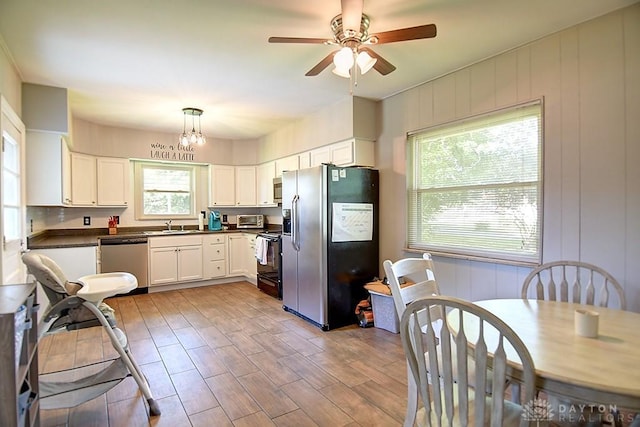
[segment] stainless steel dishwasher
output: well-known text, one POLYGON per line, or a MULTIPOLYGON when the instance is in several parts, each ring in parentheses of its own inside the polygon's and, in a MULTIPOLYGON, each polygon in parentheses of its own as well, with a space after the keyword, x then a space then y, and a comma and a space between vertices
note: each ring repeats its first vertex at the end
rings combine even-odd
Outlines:
POLYGON ((138 288, 130 293, 148 293, 148 251, 147 247, 148 241, 147 237, 133 237, 119 236, 119 237, 100 238, 100 251, 101 273, 114 272, 128 272, 134 275, 138 282, 138 288))

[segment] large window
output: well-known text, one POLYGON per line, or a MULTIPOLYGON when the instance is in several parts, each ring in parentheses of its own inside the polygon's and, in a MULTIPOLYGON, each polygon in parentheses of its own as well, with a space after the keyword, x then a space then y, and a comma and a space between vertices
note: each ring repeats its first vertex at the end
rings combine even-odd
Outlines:
POLYGON ((498 260, 528 262, 539 262, 541 249, 542 191, 542 103, 538 101, 420 131, 408 136, 408 248, 438 253, 498 260))
POLYGON ((196 166, 177 164, 155 163, 136 162, 135 166, 136 184, 136 203, 137 219, 195 218, 196 178, 196 166))

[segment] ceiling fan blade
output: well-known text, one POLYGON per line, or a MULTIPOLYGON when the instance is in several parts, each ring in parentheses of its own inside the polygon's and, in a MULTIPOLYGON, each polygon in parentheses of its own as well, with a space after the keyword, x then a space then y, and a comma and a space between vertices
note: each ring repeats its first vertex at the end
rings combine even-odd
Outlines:
POLYGON ((352 30, 359 31, 362 17, 363 7, 363 0, 341 0, 342 16, 342 26, 343 30, 352 30))
POLYGON ((380 44, 428 38, 436 37, 437 31, 435 24, 429 24, 425 25, 407 28, 389 31, 373 34, 378 38, 377 44, 380 44))
POLYGON ((372 67, 381 74, 386 75, 394 71, 397 68, 375 52, 371 49, 361 46, 359 50, 367 52, 370 56, 377 59, 376 63, 372 67))
POLYGON ((323 44, 330 41, 326 39, 316 38, 307 38, 285 37, 269 37, 268 42, 271 43, 296 43, 319 44, 323 44))
POLYGON ((316 76, 326 68, 333 62, 333 58, 337 51, 334 51, 328 55, 304 75, 307 76, 316 76))

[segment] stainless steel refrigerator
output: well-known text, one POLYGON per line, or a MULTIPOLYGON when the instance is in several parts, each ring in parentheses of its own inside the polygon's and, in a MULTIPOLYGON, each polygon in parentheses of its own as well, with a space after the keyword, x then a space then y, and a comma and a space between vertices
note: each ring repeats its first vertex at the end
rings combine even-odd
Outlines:
POLYGON ((325 330, 356 323, 355 307, 360 300, 367 298, 368 292, 363 288, 365 284, 379 274, 378 212, 379 194, 379 175, 377 170, 359 167, 337 167, 330 164, 296 171, 283 172, 282 180, 282 203, 284 222, 282 241, 282 296, 284 309, 310 321, 325 330))

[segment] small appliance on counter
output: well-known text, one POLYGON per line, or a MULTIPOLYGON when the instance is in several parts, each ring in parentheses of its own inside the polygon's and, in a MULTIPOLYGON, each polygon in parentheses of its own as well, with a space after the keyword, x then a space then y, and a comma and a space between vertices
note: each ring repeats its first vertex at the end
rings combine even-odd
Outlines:
POLYGON ((211 211, 209 215, 209 220, 208 229, 214 231, 218 230, 222 230, 221 215, 219 211, 211 211))
POLYGON ((256 214, 248 215, 237 215, 237 228, 241 229, 244 228, 255 228, 260 229, 264 228, 264 215, 260 214, 256 214))

